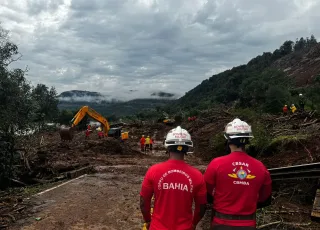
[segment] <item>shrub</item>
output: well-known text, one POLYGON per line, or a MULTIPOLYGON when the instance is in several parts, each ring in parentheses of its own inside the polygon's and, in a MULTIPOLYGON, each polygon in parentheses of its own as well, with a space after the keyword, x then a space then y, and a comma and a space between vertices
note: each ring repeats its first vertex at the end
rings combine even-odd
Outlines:
POLYGON ((267 129, 261 124, 257 123, 253 125, 252 126, 254 138, 252 139, 251 139, 250 143, 247 147, 247 153, 252 156, 255 157, 264 153, 265 153, 271 141, 271 138, 269 133, 267 129))
POLYGON ((226 154, 226 140, 222 134, 220 133, 217 134, 213 136, 213 137, 209 139, 209 149, 211 150, 210 159, 214 158, 215 157, 222 156, 226 154))

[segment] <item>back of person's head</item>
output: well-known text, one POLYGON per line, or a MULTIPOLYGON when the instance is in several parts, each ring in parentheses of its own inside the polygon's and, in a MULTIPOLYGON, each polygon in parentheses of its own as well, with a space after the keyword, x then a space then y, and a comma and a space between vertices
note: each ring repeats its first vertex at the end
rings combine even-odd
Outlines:
POLYGON ((249 144, 249 140, 254 137, 252 133, 252 130, 250 125, 244 121, 241 120, 237 118, 227 124, 225 128, 224 137, 226 138, 228 145, 233 145, 237 147, 238 148, 245 148, 245 145, 249 144))
POLYGON ((165 142, 165 147, 167 148, 169 152, 174 153, 179 153, 186 154, 188 151, 189 147, 193 147, 193 143, 191 139, 191 136, 187 130, 183 129, 179 126, 177 126, 177 127, 169 131, 166 137, 165 142))

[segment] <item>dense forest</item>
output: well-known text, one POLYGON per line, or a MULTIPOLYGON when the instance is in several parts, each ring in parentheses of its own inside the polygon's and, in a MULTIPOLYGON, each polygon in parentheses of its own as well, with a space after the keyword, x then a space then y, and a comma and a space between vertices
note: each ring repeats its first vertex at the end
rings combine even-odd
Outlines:
POLYGON ((307 99, 307 106, 311 108, 319 108, 320 98, 318 92, 320 88, 320 81, 318 76, 314 77, 309 85, 297 86, 294 78, 287 76, 284 71, 276 68, 273 65, 276 61, 292 53, 306 53, 311 49, 317 46, 317 41, 313 35, 309 38, 302 38, 298 39, 294 42, 289 40, 284 42, 280 47, 273 52, 265 52, 249 61, 246 65, 241 65, 213 76, 206 80, 196 87, 188 92, 181 98, 173 103, 173 106, 167 107, 167 111, 170 111, 172 107, 177 107, 197 113, 195 111, 209 108, 215 105, 222 104, 238 108, 250 108, 261 112, 276 113, 280 113, 284 104, 297 104, 298 97, 299 93, 303 93, 307 99))

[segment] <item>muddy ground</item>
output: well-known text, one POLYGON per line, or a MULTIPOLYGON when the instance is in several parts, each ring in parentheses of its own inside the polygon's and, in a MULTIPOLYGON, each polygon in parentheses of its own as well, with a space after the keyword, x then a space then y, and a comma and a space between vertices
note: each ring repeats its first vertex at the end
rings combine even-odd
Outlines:
MULTIPOLYGON (((80 131, 72 142, 61 143, 58 132, 44 133, 20 141, 18 147, 28 149, 24 153, 25 178, 45 183, 36 188, 28 186, 15 196, 4 196, 0 201, 0 228, 9 229, 142 229, 142 218, 139 208, 139 191, 144 174, 151 165, 168 159, 162 144, 164 135, 171 128, 160 124, 154 124, 142 127, 130 126, 125 128, 129 133, 130 139, 124 143, 118 140, 110 139, 99 140, 96 134, 90 136, 89 140, 84 140, 84 133, 80 131), (77 169, 89 165, 94 168, 94 173, 70 181, 65 178, 60 181, 55 180, 68 171, 77 169), (155 140, 154 150, 145 154, 139 150, 139 139, 142 134, 152 136, 155 140), (35 196, 37 193, 62 184, 64 185, 35 196)), ((295 181, 290 183, 279 182, 275 183, 272 205, 258 212, 258 225, 266 229, 320 229, 320 225, 310 222, 310 215, 315 189, 316 181, 295 181), (270 222, 274 223, 268 226, 270 222)), ((210 135, 215 134, 222 129, 225 122, 199 121, 185 125, 193 135, 196 145, 195 152, 187 156, 187 162, 203 171, 209 163, 199 158, 199 151, 203 153, 211 150, 207 148, 210 135)), ((308 149, 314 150, 313 155, 316 160, 319 155, 317 145, 306 145, 307 150, 301 148, 296 152, 287 153, 283 151, 276 159, 273 155, 262 158, 269 166, 281 166, 308 162, 308 149), (282 165, 278 165, 281 156, 282 165)), ((208 229, 210 212, 208 211, 205 218, 201 222, 197 229, 208 229)))
POLYGON ((35 205, 30 210, 29 217, 18 221, 11 229, 23 229, 27 230, 36 229, 113 229, 141 229, 142 225, 142 218, 139 207, 139 193, 143 177, 148 167, 154 162, 164 160, 161 156, 149 157, 151 158, 137 159, 135 163, 131 160, 127 162, 124 160, 121 165, 95 167, 99 173, 84 176, 84 177, 74 180, 67 184, 55 189, 33 197, 28 201, 35 205), (38 221, 34 219, 38 217, 42 219, 38 221))
MULTIPOLYGON (((162 161, 166 159, 164 152, 154 152, 142 158, 120 158, 113 163, 115 164, 108 166, 97 166, 95 174, 85 175, 78 179, 74 179, 59 187, 49 191, 35 195, 23 201, 30 206, 25 211, 26 217, 19 220, 8 229, 16 230, 21 229, 25 230, 82 229, 103 229, 107 230, 134 229, 141 229, 142 225, 142 217, 139 208, 139 193, 143 177, 148 167, 156 162, 162 161)), ((295 188, 294 185, 289 189, 282 186, 278 186, 274 193, 273 205, 265 209, 259 211, 258 218, 259 225, 262 225, 278 221, 277 225, 271 225, 271 229, 319 229, 320 226, 315 223, 310 223, 310 218, 311 204, 301 198, 301 191, 296 194, 292 194, 293 188, 298 190, 302 188, 295 188), (304 226, 293 227, 300 224, 304 226), (285 221, 285 225, 280 224, 285 221)), ((187 162, 203 171, 206 165, 190 154, 187 158, 187 162)), ((197 229, 202 230, 209 229, 209 221, 210 211, 208 211, 206 217, 202 220, 197 229)), ((301 186, 307 186, 307 183, 301 186)))

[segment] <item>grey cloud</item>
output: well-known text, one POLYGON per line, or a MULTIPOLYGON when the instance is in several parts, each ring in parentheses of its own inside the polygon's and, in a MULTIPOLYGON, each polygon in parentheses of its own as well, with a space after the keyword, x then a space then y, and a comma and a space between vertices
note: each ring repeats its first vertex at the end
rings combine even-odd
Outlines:
POLYGON ((59 6, 59 5, 63 3, 63 0, 28 0, 27 3, 28 14, 31 16, 39 14, 39 13, 48 11, 49 12, 55 12, 59 6))
POLYGON ((0 20, 5 28, 11 30, 13 41, 17 43, 23 56, 21 61, 11 66, 24 68, 27 64, 30 70, 27 78, 35 84, 40 82, 57 87, 58 92, 75 89, 96 91, 126 99, 141 97, 148 97, 151 93, 161 91, 182 95, 213 74, 246 62, 263 52, 272 51, 280 46, 286 40, 309 36, 312 32, 316 37, 320 35, 320 29, 316 23, 319 19, 320 3, 315 2, 310 7, 312 0, 299 1, 281 0, 264 1, 248 0, 235 0, 231 2, 226 0, 160 0, 156 1, 148 0, 61 0, 57 1, 29 0, 25 5, 19 0, 12 0, 0 8, 0 20))

